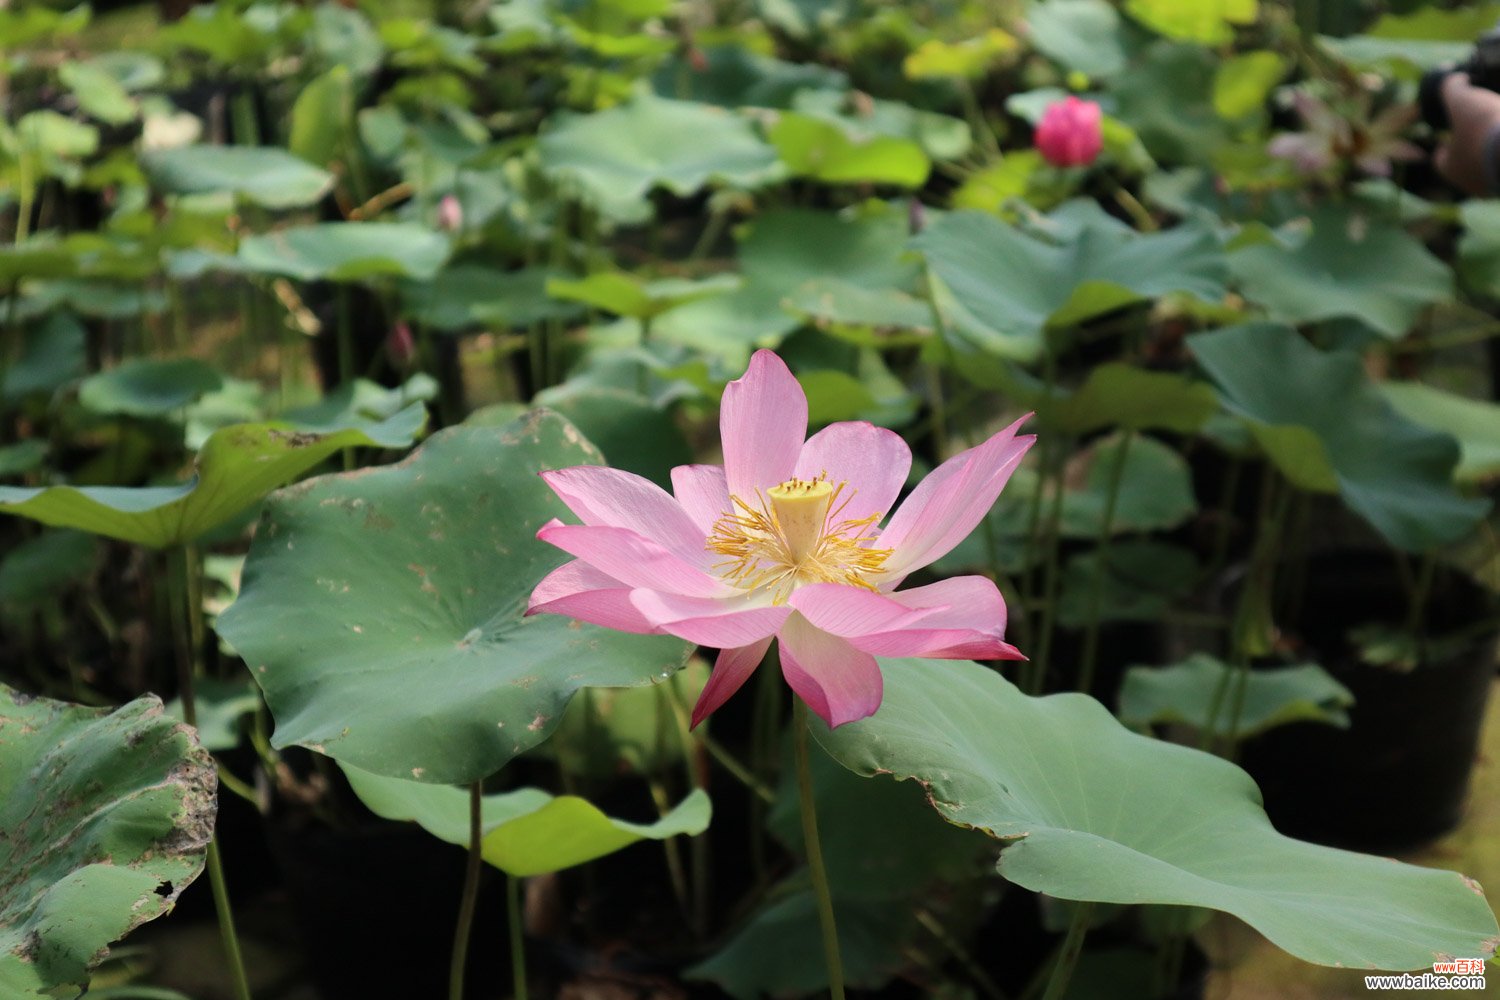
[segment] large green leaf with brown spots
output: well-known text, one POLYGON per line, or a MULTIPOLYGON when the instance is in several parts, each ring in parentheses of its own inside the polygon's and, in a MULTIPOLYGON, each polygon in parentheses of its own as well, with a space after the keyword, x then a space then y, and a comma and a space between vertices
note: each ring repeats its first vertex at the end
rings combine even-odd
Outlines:
POLYGON ((0 685, 0 997, 15 998, 54 994, 61 986, 70 996, 88 983, 90 969, 105 956, 108 946, 142 923, 170 912, 182 890, 200 874, 214 823, 216 776, 212 760, 191 731, 163 712, 158 699, 146 696, 113 711, 32 697, 0 685))

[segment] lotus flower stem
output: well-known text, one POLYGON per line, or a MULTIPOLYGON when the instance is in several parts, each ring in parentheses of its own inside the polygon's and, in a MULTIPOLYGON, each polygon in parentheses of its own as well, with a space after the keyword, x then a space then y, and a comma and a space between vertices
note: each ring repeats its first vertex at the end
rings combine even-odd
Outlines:
MULTIPOLYGON (((757 776, 774 775, 777 759, 777 748, 782 745, 780 738, 781 702, 781 680, 769 669, 761 672, 752 712, 751 731, 751 772, 757 776)), ((757 886, 762 889, 769 886, 771 879, 766 850, 765 815, 769 806, 774 803, 774 796, 769 799, 759 796, 750 802, 751 858, 757 886)))
MULTIPOLYGON (((676 738, 684 761, 688 787, 706 792, 708 767, 707 736, 694 740, 690 724, 690 710, 684 702, 678 686, 679 675, 673 674, 667 681, 657 687, 661 694, 661 706, 676 725, 676 738)), ((691 861, 692 927, 695 937, 701 940, 707 933, 711 895, 711 861, 708 838, 694 837, 688 840, 691 861)))
MULTIPOLYGON (((695 938, 701 937, 703 925, 699 921, 681 847, 682 839, 674 836, 661 841, 672 888, 683 916, 691 928, 695 938)), ((655 686, 654 693, 656 701, 655 754, 658 764, 668 760, 667 732, 675 726, 667 686, 664 682, 655 686)), ((671 799, 663 782, 659 776, 648 777, 648 788, 661 817, 666 817, 672 809, 671 799)), ((688 764, 688 776, 691 784, 697 788, 687 744, 679 735, 677 741, 688 764)))
POLYGON ((985 117, 972 83, 968 79, 961 77, 956 80, 957 88, 965 115, 976 140, 997 160, 1004 157, 996 134, 985 117))
POLYGON ((1412 637, 1419 654, 1425 656, 1424 632, 1426 607, 1429 601, 1437 564, 1435 553, 1430 550, 1423 555, 1415 586, 1411 594, 1411 603, 1406 624, 1406 630, 1412 637))
POLYGON ((481 840, 482 782, 476 781, 470 785, 470 833, 468 858, 450 965, 449 988, 449 1000, 463 1000, 466 963, 482 866, 481 840))
POLYGON ((730 218, 730 214, 727 210, 711 211, 708 221, 690 252, 688 262, 695 262, 706 256, 718 242, 721 237, 730 218))
POLYGON ((1156 971, 1158 982, 1157 996, 1170 996, 1179 987, 1189 934, 1184 928, 1171 935, 1163 945, 1156 971))
MULTIPOLYGON (((195 678, 203 638, 202 605, 199 589, 198 551, 190 546, 180 546, 169 553, 169 580, 171 603, 176 612, 173 616, 180 626, 176 631, 178 647, 179 690, 184 720, 188 726, 197 728, 195 678)), ((235 927, 216 834, 208 844, 206 862, 215 909, 229 974, 238 1000, 251 1000, 251 994, 235 927)))
POLYGON ((1121 437, 1111 470, 1100 526, 1100 537, 1096 551, 1097 567, 1090 593, 1089 613, 1076 688, 1079 692, 1089 693, 1093 680, 1097 658, 1102 598, 1109 569, 1108 558, 1119 496, 1134 431, 1128 430, 1121 437))
POLYGON ((1244 466, 1244 460, 1237 456, 1231 456, 1224 476, 1219 505, 1219 520, 1215 530, 1210 561, 1206 570, 1210 580, 1223 572, 1227 560, 1234 518, 1234 507, 1244 466))
POLYGON ((1006 1000, 1005 995, 975 959, 968 949, 926 908, 918 908, 915 912, 916 921, 933 936, 963 967, 980 993, 992 1000, 1006 1000))
POLYGON ((800 696, 793 699, 794 710, 793 723, 800 810, 804 837, 804 845, 818 910, 831 1000, 844 1000, 843 971, 831 895, 821 851, 807 742, 809 725, 807 708, 800 696))
MULTIPOLYGON (((1030 617, 1036 605, 1036 575, 1033 568, 1037 560, 1038 544, 1047 544, 1050 551, 1055 550, 1058 541, 1054 533, 1044 538, 1041 530, 1045 484, 1054 465, 1058 467, 1057 475, 1060 482, 1065 455, 1062 441, 1053 441, 1047 445, 1039 463, 1036 482, 1028 506, 1027 523, 1022 560, 1022 612, 1027 621, 1026 633, 1029 643, 1035 645, 1040 624, 1032 621, 1030 617)), ((1058 380, 1056 351, 1044 339, 1042 359, 1043 392, 1048 399, 1053 396, 1058 380)), ((1025 666, 1022 676, 1022 688, 1029 693, 1038 694, 1042 659, 1035 658, 1025 666)))
MULTIPOLYGON (((340 385, 351 383, 355 377, 353 345, 353 297, 350 284, 344 281, 338 285, 337 306, 338 313, 336 331, 337 360, 340 385)), ((341 452, 343 470, 347 472, 354 468, 353 449, 344 447, 341 452)))
MULTIPOLYGON (((694 925, 694 915, 688 881, 678 838, 674 836, 661 841, 672 891, 683 917, 690 925, 694 925)), ((654 778, 648 781, 649 791, 660 817, 664 818, 670 813, 672 806, 669 795, 661 781, 654 778)), ((694 934, 698 933, 698 928, 693 926, 694 934)), ((658 758, 663 750, 659 745, 658 758)))
POLYGON ((1293 492, 1272 468, 1264 472, 1260 503, 1263 513, 1230 628, 1231 665, 1234 669, 1221 676, 1212 696, 1207 723, 1200 736, 1199 749, 1211 750, 1218 736, 1220 720, 1227 696, 1230 703, 1227 737, 1227 754, 1232 760, 1238 735, 1251 658, 1264 652, 1265 637, 1254 634, 1258 622, 1268 614, 1275 581, 1276 562, 1293 492), (1233 695, 1229 695, 1231 681, 1236 685, 1233 695))
MULTIPOLYGON (((1047 554, 1044 572, 1042 603, 1042 619, 1037 638, 1037 654, 1028 671, 1027 693, 1040 694, 1045 688, 1055 627, 1059 582, 1060 541, 1059 537, 1065 484, 1064 479, 1065 465, 1059 452, 1053 472, 1053 492, 1046 519, 1044 533, 1046 538, 1047 554)), ((1046 485, 1044 477, 1038 485, 1039 491, 1046 485)))
MULTIPOLYGON (((944 459, 947 446, 947 415, 942 378, 942 366, 937 364, 927 365, 930 399, 932 410, 932 434, 934 442, 934 456, 939 463, 944 459)), ((936 287, 931 268, 924 265, 923 272, 925 293, 932 319, 934 335, 943 349, 943 362, 957 369, 957 359, 951 343, 947 336, 946 323, 936 295, 936 287)))
POLYGON ((671 697, 671 706, 682 728, 689 733, 688 738, 700 745, 711 757, 759 799, 766 804, 774 804, 775 796, 771 789, 758 779, 751 769, 737 759, 702 728, 688 731, 690 708, 674 676, 667 684, 671 697))
POLYGON ((528 1000, 528 995, 524 948, 524 928, 520 894, 521 880, 514 876, 507 876, 506 884, 507 892, 507 910, 513 984, 513 1000, 528 1000))
POLYGON ((1160 227, 1148 209, 1122 184, 1112 176, 1108 177, 1114 199, 1119 206, 1130 215, 1139 230, 1143 232, 1157 232, 1160 227))
POLYGON ((1092 902, 1083 901, 1076 904, 1069 928, 1050 976, 1043 1000, 1059 1000, 1066 995, 1068 986, 1081 953, 1093 906, 1092 902))
MULTIPOLYGON (((19 158, 18 167, 20 178, 17 187, 19 192, 18 201, 18 211, 14 243, 18 245, 24 242, 29 235, 35 195, 35 188, 27 166, 27 157, 19 158)), ((14 300, 14 292, 10 297, 14 300)))
POLYGON ((235 144, 242 146, 259 146, 261 141, 259 125, 257 118, 253 92, 247 84, 236 90, 230 98, 230 108, 235 144))
POLYGON ((228 967, 237 1000, 253 1000, 237 936, 218 844, 216 836, 209 841, 207 853, 207 865, 217 918, 228 967))

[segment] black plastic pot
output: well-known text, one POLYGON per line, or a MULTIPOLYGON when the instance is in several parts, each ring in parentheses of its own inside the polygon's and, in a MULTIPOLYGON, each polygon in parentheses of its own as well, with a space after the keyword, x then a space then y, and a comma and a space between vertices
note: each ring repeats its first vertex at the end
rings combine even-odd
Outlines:
POLYGON ((1424 612, 1427 659, 1406 672, 1363 663, 1349 638, 1349 629, 1372 622, 1399 626, 1409 615, 1409 600, 1392 557, 1380 552, 1336 552, 1313 557, 1307 566, 1302 609, 1278 623, 1307 644, 1306 654, 1351 690, 1355 698, 1348 730, 1308 722, 1278 728, 1244 744, 1241 762, 1261 786, 1269 816, 1280 831, 1304 840, 1385 853, 1418 845, 1451 830, 1461 819, 1495 666, 1496 628, 1474 630, 1495 616, 1494 598, 1459 571, 1438 570, 1424 612), (1442 639, 1468 633, 1468 639, 1446 643, 1442 639))

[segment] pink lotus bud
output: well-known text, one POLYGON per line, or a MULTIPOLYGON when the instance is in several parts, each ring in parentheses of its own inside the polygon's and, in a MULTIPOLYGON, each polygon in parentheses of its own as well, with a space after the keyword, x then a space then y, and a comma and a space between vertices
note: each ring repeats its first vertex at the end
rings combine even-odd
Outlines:
POLYGON ((461 203, 453 194, 447 194, 440 199, 437 210, 437 224, 440 229, 450 232, 458 230, 463 224, 463 213, 461 203))
POLYGON ((407 369, 416 357, 416 344, 409 326, 403 321, 398 321, 392 328, 387 337, 385 346, 388 357, 393 366, 399 369, 407 369))
POLYGON ((1101 109, 1097 103, 1070 96, 1047 107, 1035 132, 1035 145, 1047 162, 1056 167, 1084 166, 1093 162, 1102 150, 1101 109))

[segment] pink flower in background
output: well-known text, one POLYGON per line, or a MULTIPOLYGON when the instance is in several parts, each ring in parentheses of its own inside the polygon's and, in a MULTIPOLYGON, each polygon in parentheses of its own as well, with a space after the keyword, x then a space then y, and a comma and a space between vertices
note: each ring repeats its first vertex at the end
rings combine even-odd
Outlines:
POLYGON ((397 321, 388 334, 385 344, 388 358, 393 366, 399 369, 408 368, 416 358, 417 345, 410 328, 404 321, 397 321))
POLYGON ((797 381, 774 352, 757 351, 744 377, 727 385, 720 413, 724 466, 688 465, 672 470, 673 495, 635 475, 608 467, 580 466, 541 474, 582 524, 547 523, 537 536, 576 557, 547 576, 535 589, 527 613, 556 613, 628 632, 669 634, 722 651, 692 716, 695 727, 741 687, 777 637, 783 676, 800 697, 832 727, 867 717, 880 707, 883 683, 876 656, 1021 660, 1021 653, 1003 640, 1007 607, 992 580, 970 575, 898 592, 904 577, 947 554, 979 524, 1035 439, 1015 433, 1025 418, 939 466, 921 482, 887 520, 910 469, 911 453, 899 434, 862 422, 835 423, 806 439, 807 400, 797 381))
POLYGON ((1370 176, 1390 177, 1394 162, 1420 159, 1424 156, 1419 148, 1404 139, 1403 135, 1416 119, 1418 111, 1414 104, 1394 105, 1371 117, 1368 94, 1354 104, 1349 117, 1341 116, 1326 102, 1305 90, 1293 94, 1294 105, 1305 127, 1305 131, 1284 133, 1273 138, 1266 149, 1270 156, 1290 161, 1301 174, 1312 175, 1322 173, 1341 163, 1350 163, 1370 176))
POLYGON ((461 228, 463 221, 463 213, 461 203, 457 197, 451 194, 447 194, 440 199, 437 209, 437 224, 439 229, 449 232, 454 232, 461 228))
POLYGON ((1035 145, 1047 162, 1056 167, 1084 166, 1092 163, 1102 150, 1101 111, 1099 104, 1072 95, 1047 107, 1035 131, 1035 145))

